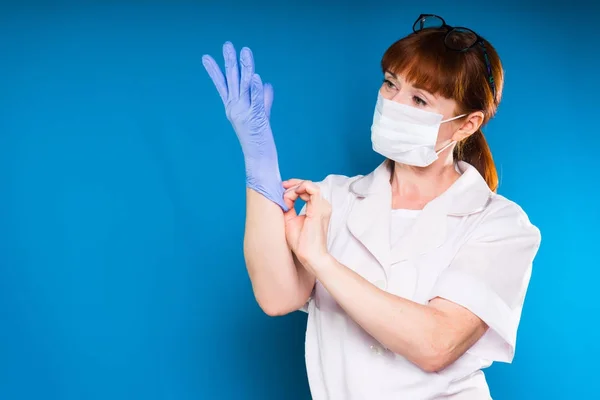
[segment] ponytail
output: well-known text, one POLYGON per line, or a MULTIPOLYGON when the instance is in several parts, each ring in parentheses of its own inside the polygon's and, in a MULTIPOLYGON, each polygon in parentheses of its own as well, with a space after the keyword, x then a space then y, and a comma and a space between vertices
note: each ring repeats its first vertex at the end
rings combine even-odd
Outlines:
POLYGON ((462 142, 459 142, 455 149, 455 159, 464 161, 475 167, 484 179, 491 191, 496 192, 499 182, 497 171, 490 148, 485 138, 481 128, 474 133, 462 142))

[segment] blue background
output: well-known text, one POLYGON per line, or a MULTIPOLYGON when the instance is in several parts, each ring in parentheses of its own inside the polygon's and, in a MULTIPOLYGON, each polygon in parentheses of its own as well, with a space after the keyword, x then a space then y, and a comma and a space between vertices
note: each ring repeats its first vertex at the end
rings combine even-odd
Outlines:
POLYGON ((487 372, 494 399, 591 399, 594 392, 599 349, 597 327, 599 190, 595 180, 600 142, 598 133, 597 32, 591 22, 598 9, 580 6, 576 2, 506 5, 446 2, 284 2, 162 2, 89 2, 3 3, 0 8, 0 334, 0 400, 191 399, 309 399, 303 353, 305 317, 301 312, 275 319, 263 315, 254 300, 244 266, 242 246, 245 207, 244 168, 240 148, 217 93, 201 64, 201 55, 208 52, 222 62, 221 47, 225 40, 254 49, 258 73, 276 89, 272 118, 284 178, 299 177, 319 180, 329 173, 366 174, 382 160, 371 150, 369 129, 380 77, 380 56, 391 43, 408 32, 420 12, 441 14, 449 24, 472 27, 496 45, 506 68, 505 99, 486 132, 501 175, 500 193, 518 202, 542 232, 542 246, 537 258, 519 333, 516 359, 512 365, 494 365, 487 372))

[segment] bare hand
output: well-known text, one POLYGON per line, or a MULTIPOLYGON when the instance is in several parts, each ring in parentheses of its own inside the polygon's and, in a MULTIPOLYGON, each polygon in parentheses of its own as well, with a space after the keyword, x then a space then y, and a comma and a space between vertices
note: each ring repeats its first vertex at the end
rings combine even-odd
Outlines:
POLYGON ((299 260, 310 272, 314 273, 314 268, 322 260, 328 256, 327 243, 327 237, 331 212, 331 205, 322 195, 319 187, 311 181, 296 179, 292 179, 282 182, 285 189, 284 200, 291 209, 285 215, 285 225, 286 237, 288 244, 299 260), (297 215, 292 205, 299 198, 306 202, 306 215, 297 215))

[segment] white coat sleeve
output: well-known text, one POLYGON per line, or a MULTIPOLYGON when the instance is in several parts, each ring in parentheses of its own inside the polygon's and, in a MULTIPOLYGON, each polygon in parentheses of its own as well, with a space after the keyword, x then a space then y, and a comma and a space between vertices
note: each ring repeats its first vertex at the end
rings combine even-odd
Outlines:
POLYGON ((443 271, 434 286, 431 298, 441 297, 465 307, 484 321, 489 327, 488 331, 468 352, 490 361, 512 362, 515 350, 517 333, 524 301, 532 271, 532 264, 541 243, 541 234, 537 227, 531 224, 527 216, 517 204, 509 203, 485 217, 459 251, 448 268, 443 271))

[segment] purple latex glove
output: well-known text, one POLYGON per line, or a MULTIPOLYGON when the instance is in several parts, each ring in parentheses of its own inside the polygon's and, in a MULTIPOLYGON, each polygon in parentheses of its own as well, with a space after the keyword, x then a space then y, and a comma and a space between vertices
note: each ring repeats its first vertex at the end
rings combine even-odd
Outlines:
POLYGON ((282 199, 284 191, 278 164, 278 158, 269 119, 273 96, 273 90, 271 85, 262 83, 260 76, 254 72, 254 60, 251 50, 245 47, 240 51, 241 79, 238 66, 236 50, 230 42, 226 42, 223 47, 223 54, 225 62, 225 78, 214 59, 208 55, 204 55, 202 59, 203 64, 216 87, 219 94, 225 106, 226 116, 231 123, 241 145, 245 161, 247 187, 251 188, 277 204, 285 211, 289 210, 282 199))

